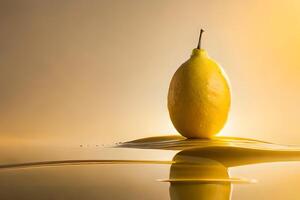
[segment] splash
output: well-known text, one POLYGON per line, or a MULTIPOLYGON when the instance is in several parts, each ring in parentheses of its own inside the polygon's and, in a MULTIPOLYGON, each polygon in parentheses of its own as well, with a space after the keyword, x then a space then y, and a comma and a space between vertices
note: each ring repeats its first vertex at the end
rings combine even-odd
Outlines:
POLYGON ((259 140, 245 138, 233 137, 215 137, 211 139, 187 139, 181 136, 177 135, 173 135, 169 136, 161 136, 144 138, 127 142, 121 143, 114 147, 121 148, 126 148, 149 149, 174 150, 183 150, 191 148, 207 147, 212 146, 212 147, 221 146, 225 146, 238 147, 250 149, 273 150, 287 150, 300 151, 300 146, 286 145, 277 144, 259 140))

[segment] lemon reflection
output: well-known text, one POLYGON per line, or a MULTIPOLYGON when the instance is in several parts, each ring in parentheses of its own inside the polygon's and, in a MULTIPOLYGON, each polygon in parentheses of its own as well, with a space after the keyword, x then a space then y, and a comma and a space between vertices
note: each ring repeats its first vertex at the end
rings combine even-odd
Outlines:
POLYGON ((276 150, 256 149, 231 146, 208 146, 206 147, 192 148, 181 151, 174 156, 172 166, 171 164, 169 179, 163 181, 170 182, 170 187, 169 191, 171 200, 181 200, 185 199, 196 200, 203 199, 208 200, 212 199, 217 200, 229 200, 231 195, 231 184, 236 183, 242 183, 247 182, 247 180, 231 178, 228 173, 228 169, 231 167, 269 162, 288 161, 300 161, 300 151, 296 150, 276 150))
POLYGON ((182 200, 186 199, 193 200, 205 199, 210 200, 210 199, 219 200, 226 200, 230 199, 231 189, 231 183, 226 180, 230 180, 227 168, 219 162, 210 159, 204 158, 199 158, 191 163, 189 159, 184 155, 186 151, 182 151, 175 156, 173 160, 175 163, 171 165, 170 172, 170 180, 169 178, 170 186, 169 191, 171 200, 182 200))

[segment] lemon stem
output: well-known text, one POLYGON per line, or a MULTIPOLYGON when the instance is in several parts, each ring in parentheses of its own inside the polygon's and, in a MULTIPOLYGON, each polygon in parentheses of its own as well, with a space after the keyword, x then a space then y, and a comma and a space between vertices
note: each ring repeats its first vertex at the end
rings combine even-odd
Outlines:
POLYGON ((201 28, 200 32, 198 44, 197 49, 199 49, 200 51, 201 47, 201 43, 202 33, 205 31, 202 29, 201 28))

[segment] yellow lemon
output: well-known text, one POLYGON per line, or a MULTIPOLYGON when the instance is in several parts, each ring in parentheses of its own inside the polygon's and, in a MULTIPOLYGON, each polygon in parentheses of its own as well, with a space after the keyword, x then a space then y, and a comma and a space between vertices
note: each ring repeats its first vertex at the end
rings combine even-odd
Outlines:
POLYGON ((201 37, 203 30, 201 30, 198 47, 194 49, 190 58, 178 68, 171 81, 168 94, 168 108, 171 120, 174 126, 180 134, 188 138, 210 138, 218 133, 223 127, 227 120, 231 101, 230 88, 222 68, 212 59, 208 55, 206 51, 200 48, 201 37))

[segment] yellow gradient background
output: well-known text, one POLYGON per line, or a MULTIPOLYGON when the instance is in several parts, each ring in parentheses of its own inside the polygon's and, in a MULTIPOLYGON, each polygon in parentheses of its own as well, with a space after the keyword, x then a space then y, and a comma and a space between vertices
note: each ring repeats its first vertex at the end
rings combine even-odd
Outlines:
POLYGON ((232 107, 229 121, 221 134, 234 136, 255 138, 289 144, 296 143, 300 144, 300 125, 299 121, 300 83, 300 2, 296 0, 268 0, 264 1, 254 0, 249 1, 231 0, 224 1, 174 0, 133 0, 89 1, 77 0, 69 1, 1 0, 0 5, 0 134, 2 140, 40 140, 67 143, 109 143, 150 136, 175 133, 167 112, 167 92, 170 80, 176 69, 187 59, 196 45, 200 28, 206 29, 202 45, 215 60, 223 66, 230 80, 233 97, 232 107))

